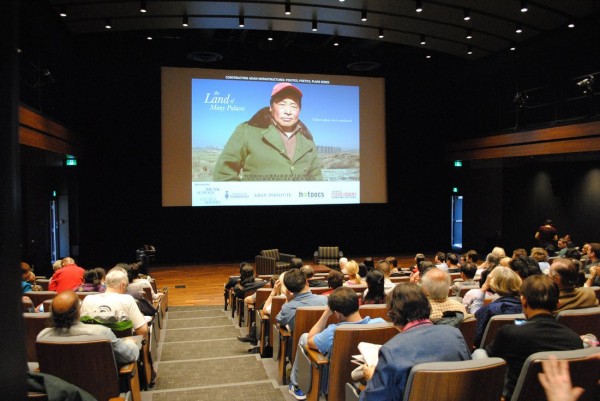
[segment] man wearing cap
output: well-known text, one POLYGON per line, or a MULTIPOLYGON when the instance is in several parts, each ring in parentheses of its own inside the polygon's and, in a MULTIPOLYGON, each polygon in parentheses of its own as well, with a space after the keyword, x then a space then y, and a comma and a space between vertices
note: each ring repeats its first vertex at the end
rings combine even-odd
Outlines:
POLYGON ((301 107, 302 93, 296 86, 286 82, 276 84, 273 88, 269 107, 262 108, 248 121, 241 124, 236 128, 218 159, 213 174, 214 181, 303 181, 322 180, 321 169, 315 144, 309 130, 299 119, 301 107))

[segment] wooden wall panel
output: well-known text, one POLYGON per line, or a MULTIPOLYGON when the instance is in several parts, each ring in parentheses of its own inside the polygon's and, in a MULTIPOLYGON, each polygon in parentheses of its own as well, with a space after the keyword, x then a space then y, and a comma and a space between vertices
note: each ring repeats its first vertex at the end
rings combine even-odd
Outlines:
POLYGON ((600 121, 581 124, 521 132, 513 134, 507 134, 467 140, 449 144, 446 156, 447 160, 459 159, 464 160, 487 159, 510 157, 530 156, 597 151, 600 151, 600 121))
POLYGON ((28 146, 61 154, 77 155, 78 151, 76 135, 66 127, 24 106, 19 106, 19 143, 28 146))

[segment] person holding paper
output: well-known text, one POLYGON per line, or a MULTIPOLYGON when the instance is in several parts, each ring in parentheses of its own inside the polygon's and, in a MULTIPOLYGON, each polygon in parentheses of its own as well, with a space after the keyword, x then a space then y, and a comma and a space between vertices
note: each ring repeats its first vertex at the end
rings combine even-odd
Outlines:
MULTIPOLYGON (((295 360, 292 369, 290 379, 289 392, 298 400, 302 400, 306 399, 306 395, 298 386, 298 362, 301 357, 302 348, 307 344, 309 348, 317 350, 325 355, 329 353, 333 345, 333 339, 335 331, 340 324, 358 324, 385 323, 384 319, 378 318, 372 319, 368 316, 363 318, 359 312, 359 300, 355 291, 344 286, 335 289, 328 298, 327 307, 317 323, 311 329, 309 333, 305 333, 300 337, 295 360), (339 323, 327 325, 328 318, 335 314, 338 319, 339 323)), ((322 391, 327 392, 327 385, 322 391)))
POLYGON ((364 375, 368 381, 365 389, 360 396, 360 401, 399 401, 403 399, 404 391, 408 376, 413 366, 421 363, 443 361, 458 361, 471 359, 471 355, 462 335, 458 329, 445 325, 434 325, 429 319, 431 307, 427 298, 419 286, 413 283, 406 283, 395 287, 388 302, 389 308, 389 314, 394 324, 400 332, 380 348, 377 366, 363 365, 364 375))
POLYGON ((273 86, 269 107, 262 108, 248 121, 237 126, 224 148, 217 161, 213 173, 213 181, 306 181, 323 180, 316 147, 312 135, 304 123, 299 119, 302 101, 302 93, 299 88, 286 81, 273 86))

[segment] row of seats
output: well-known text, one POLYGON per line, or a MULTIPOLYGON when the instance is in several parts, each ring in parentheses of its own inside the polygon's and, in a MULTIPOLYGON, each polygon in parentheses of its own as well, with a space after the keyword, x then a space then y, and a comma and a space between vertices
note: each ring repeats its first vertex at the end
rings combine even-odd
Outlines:
MULTIPOLYGON (((92 336, 80 336, 66 337, 62 342, 37 342, 36 339, 39 332, 50 325, 50 307, 52 300, 57 293, 52 291, 37 291, 24 294, 32 300, 31 305, 24 302, 24 309, 43 302, 45 312, 37 313, 23 312, 28 363, 33 366, 37 363, 41 372, 51 374, 78 386, 93 395, 99 400, 106 400, 118 396, 120 383, 125 383, 133 401, 141 401, 140 389, 149 389, 153 382, 152 356, 156 354, 164 318, 168 309, 168 288, 162 289, 163 295, 158 301, 152 301, 151 288, 145 288, 144 297, 153 304, 158 311, 148 324, 149 330, 147 338, 140 339, 142 348, 138 362, 117 367, 110 341, 92 336)), ((78 296, 82 299, 96 292, 78 292, 78 296)), ((117 337, 130 336, 131 332, 126 333, 114 331, 117 337)), ((40 394, 30 394, 31 399, 40 399, 40 394)), ((156 293, 156 281, 151 281, 154 290, 156 293)))

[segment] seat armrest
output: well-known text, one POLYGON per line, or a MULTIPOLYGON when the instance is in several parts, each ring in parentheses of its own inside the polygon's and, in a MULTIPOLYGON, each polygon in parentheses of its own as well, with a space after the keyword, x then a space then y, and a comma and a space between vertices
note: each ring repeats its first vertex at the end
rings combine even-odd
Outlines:
POLYGON ((280 336, 283 337, 290 337, 292 336, 292 332, 286 328, 278 325, 279 329, 280 336))
POLYGON ((134 375, 136 370, 136 366, 137 366, 136 362, 132 362, 126 364, 119 367, 119 374, 122 375, 134 375))
POLYGON ((317 350, 312 349, 305 345, 304 350, 308 357, 310 361, 316 365, 326 365, 329 363, 329 359, 317 350))
POLYGON ((285 262, 291 262, 291 259, 296 257, 296 255, 283 253, 281 253, 279 254, 280 258, 280 261, 285 262))

